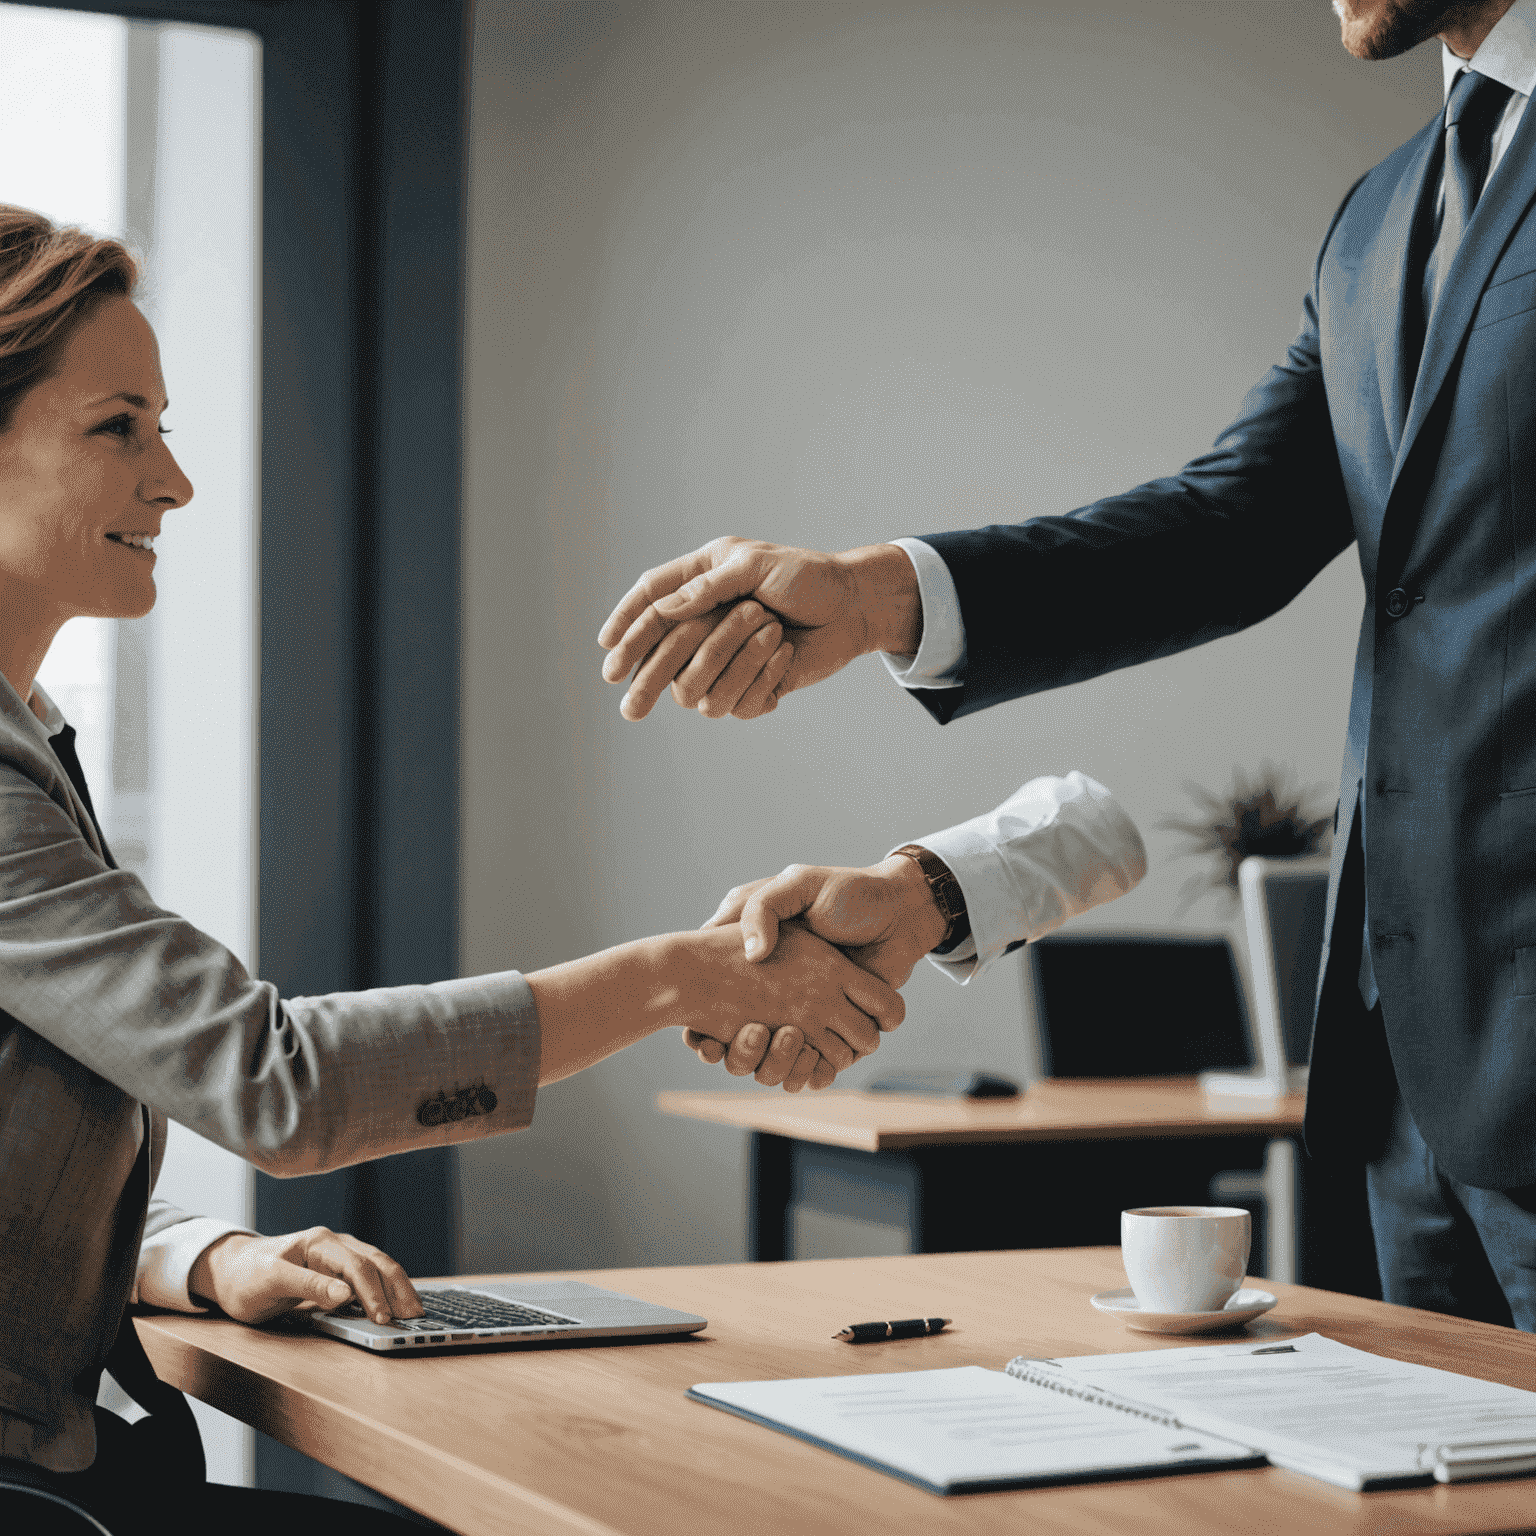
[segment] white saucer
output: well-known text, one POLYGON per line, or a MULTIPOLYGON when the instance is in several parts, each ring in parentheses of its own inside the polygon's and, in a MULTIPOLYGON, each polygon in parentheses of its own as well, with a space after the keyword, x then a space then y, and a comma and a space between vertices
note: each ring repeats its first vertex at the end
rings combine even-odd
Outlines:
POLYGON ((1278 1300, 1273 1294, 1257 1289, 1239 1289, 1221 1310, 1185 1313, 1154 1313, 1142 1310, 1130 1287, 1092 1295, 1091 1304, 1098 1310, 1120 1317, 1128 1328, 1138 1331, 1174 1334, 1192 1334, 1234 1329, 1245 1324, 1276 1306, 1278 1300))

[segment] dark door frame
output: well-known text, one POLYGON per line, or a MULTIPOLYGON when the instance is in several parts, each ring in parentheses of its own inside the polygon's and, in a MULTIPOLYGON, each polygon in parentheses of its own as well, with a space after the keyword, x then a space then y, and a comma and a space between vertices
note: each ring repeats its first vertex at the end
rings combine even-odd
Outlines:
MULTIPOLYGON (((260 974, 287 996, 432 980, 458 973, 460 493, 464 222, 471 0, 30 0, 62 9, 248 29, 262 39, 262 165, 258 925, 260 974)), ((420 1276, 454 1269, 456 1182, 452 1153, 438 1150, 296 1182, 257 1177, 257 1227, 274 1233, 321 1223, 368 1237, 420 1276)))

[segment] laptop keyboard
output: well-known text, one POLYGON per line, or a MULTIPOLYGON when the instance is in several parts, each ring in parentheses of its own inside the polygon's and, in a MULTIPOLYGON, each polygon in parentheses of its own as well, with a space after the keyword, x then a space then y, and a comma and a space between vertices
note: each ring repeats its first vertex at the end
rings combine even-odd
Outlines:
POLYGON ((425 1309, 425 1317, 393 1320, 396 1327, 415 1332, 439 1332, 446 1328, 458 1330, 499 1330, 528 1327, 580 1327, 580 1321, 562 1315, 468 1291, 423 1291, 418 1294, 425 1309))

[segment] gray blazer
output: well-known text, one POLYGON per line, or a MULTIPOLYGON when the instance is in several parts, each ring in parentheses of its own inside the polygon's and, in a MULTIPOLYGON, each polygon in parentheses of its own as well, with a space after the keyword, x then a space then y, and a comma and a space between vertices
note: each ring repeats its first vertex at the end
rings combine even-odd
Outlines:
POLYGON ((167 1116, 274 1175, 293 1176, 522 1128, 532 1120, 540 1057, 539 1025, 530 989, 516 971, 419 986, 286 999, 250 975, 228 950, 155 902, 134 874, 108 868, 88 814, 53 754, 41 722, 0 676, 0 1453, 64 1472, 89 1466, 96 1453, 92 1411, 102 1365, 132 1290, 146 1217, 142 1195, 124 1195, 150 1106, 151 1180, 163 1157, 167 1116))

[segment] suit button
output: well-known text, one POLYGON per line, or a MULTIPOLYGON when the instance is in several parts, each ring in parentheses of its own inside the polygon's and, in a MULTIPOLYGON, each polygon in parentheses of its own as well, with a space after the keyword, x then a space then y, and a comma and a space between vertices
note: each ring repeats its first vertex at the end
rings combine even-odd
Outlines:
POLYGON ((1403 588, 1394 588, 1388 594, 1385 605, 1385 610, 1389 617, 1396 619, 1401 617, 1407 612, 1410 605, 1410 599, 1408 594, 1403 588))

